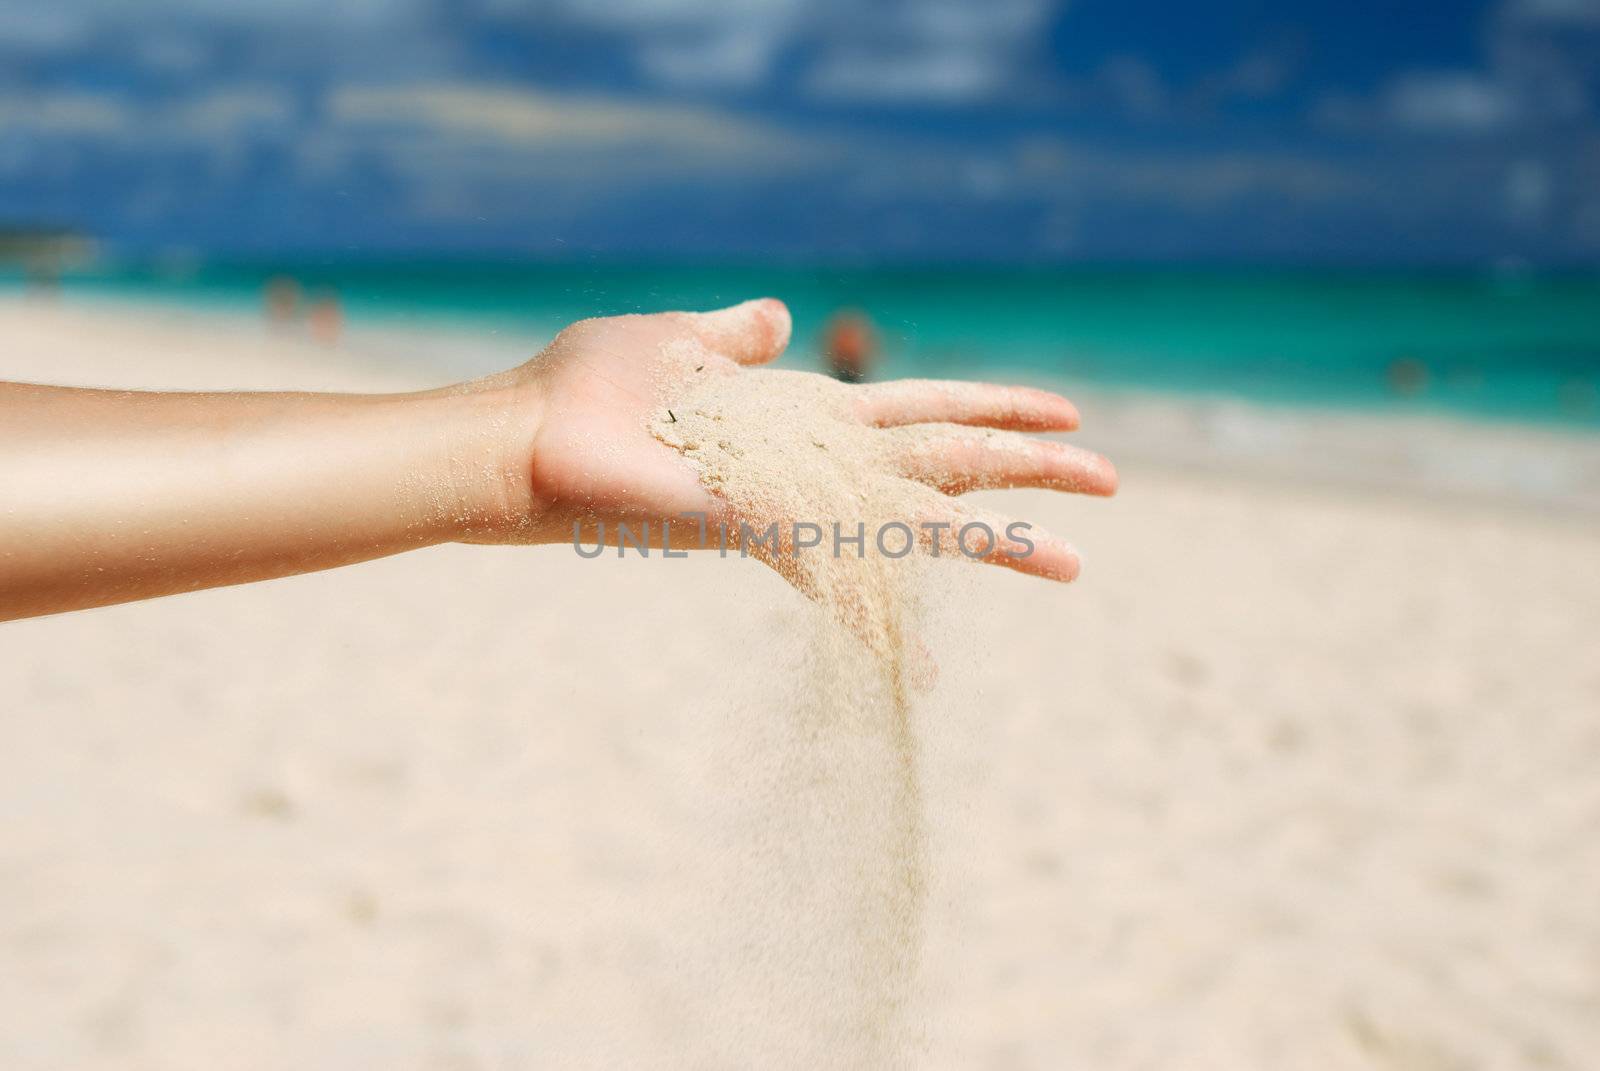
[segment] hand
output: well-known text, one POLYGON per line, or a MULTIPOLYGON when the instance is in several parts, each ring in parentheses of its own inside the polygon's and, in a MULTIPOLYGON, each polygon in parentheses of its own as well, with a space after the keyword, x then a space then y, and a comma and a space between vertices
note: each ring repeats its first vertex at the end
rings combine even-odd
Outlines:
MULTIPOLYGON (((788 343, 791 319, 783 303, 765 298, 709 313, 670 313, 585 320, 568 327, 535 360, 482 385, 506 392, 508 436, 502 461, 491 469, 504 484, 490 493, 504 504, 499 522, 471 535, 473 541, 546 543, 571 540, 576 524, 590 542, 603 521, 613 544, 617 523, 649 524, 653 536, 670 523, 674 548, 694 547, 701 530, 685 513, 701 513, 736 530, 741 520, 759 531, 775 520, 784 526, 799 518, 741 516, 703 487, 694 468, 651 433, 665 405, 702 374, 779 375, 754 368, 776 358, 788 343)), ((1009 521, 977 511, 951 496, 982 488, 1037 487, 1109 496, 1117 486, 1116 471, 1104 457, 1069 445, 1015 433, 1075 430, 1079 415, 1068 400, 1049 392, 1019 387, 914 380, 853 387, 825 381, 842 402, 817 420, 843 420, 882 430, 882 451, 875 452, 884 478, 923 485, 924 520, 952 524, 937 536, 944 554, 955 557, 954 531, 975 519, 1003 537, 1009 521)), ((1039 576, 1071 581, 1079 571, 1077 554, 1060 540, 1033 531, 1034 552, 1018 558, 1016 545, 1001 541, 984 560, 1039 576)))

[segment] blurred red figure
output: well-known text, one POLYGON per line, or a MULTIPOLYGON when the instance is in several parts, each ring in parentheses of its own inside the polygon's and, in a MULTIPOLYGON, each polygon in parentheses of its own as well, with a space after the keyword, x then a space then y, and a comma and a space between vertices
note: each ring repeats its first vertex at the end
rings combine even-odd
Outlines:
POLYGON ((842 382, 859 383, 867 379, 877 355, 878 345, 876 332, 870 320, 865 314, 852 310, 838 312, 829 322, 824 330, 824 355, 829 374, 842 382))
POLYGON ((317 341, 330 346, 338 343, 342 332, 343 322, 342 308, 337 294, 329 291, 319 295, 309 303, 307 312, 308 326, 312 337, 317 341))

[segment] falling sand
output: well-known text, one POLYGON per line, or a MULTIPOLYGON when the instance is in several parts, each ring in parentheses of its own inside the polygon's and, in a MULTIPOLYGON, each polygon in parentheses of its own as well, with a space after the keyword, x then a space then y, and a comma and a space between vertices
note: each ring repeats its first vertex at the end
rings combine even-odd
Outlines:
POLYGON ((812 966, 789 974, 787 999, 814 1005, 812 1031, 830 1035, 828 1058, 879 1067, 908 1061, 918 1033, 909 1021, 922 944, 927 853, 909 679, 913 666, 911 556, 899 557, 910 536, 898 528, 887 531, 883 554, 875 538, 881 527, 896 522, 914 527, 927 505, 917 486, 887 474, 881 462, 882 434, 848 417, 849 389, 817 375, 784 371, 724 372, 718 369, 693 378, 691 389, 668 400, 652 429, 659 440, 679 451, 726 510, 727 540, 771 565, 819 606, 810 680, 792 705, 791 754, 783 757, 790 814, 806 860, 787 859, 788 872, 814 887, 786 893, 803 898, 802 916, 785 921, 837 946, 807 949, 812 966), (794 521, 813 523, 821 532, 819 545, 795 549, 794 521), (780 533, 775 544, 756 544, 748 533, 764 534, 774 521, 780 533))

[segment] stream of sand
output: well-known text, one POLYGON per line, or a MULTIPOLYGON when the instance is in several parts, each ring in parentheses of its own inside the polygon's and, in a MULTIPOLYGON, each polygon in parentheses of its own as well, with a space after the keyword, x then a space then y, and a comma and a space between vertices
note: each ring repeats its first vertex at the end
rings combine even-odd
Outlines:
MULTIPOLYGON (((743 521, 759 532, 779 521, 779 548, 750 548, 820 606, 808 692, 792 709, 800 755, 791 756, 785 790, 821 827, 808 836, 809 871, 818 886, 812 910, 832 916, 818 931, 840 944, 818 960, 827 964, 806 983, 822 991, 793 996, 827 1004, 834 1033, 865 1066, 902 1062, 916 1033, 907 1016, 916 985, 924 926, 927 850, 911 693, 912 562, 879 554, 874 534, 886 523, 912 523, 920 500, 904 480, 889 477, 875 461, 874 430, 848 418, 841 386, 818 376, 781 370, 705 376, 652 426, 657 438, 677 450, 696 468, 702 483, 727 505, 731 527, 743 521), (799 519, 826 529, 821 546, 794 552, 788 526, 799 519), (835 521, 846 538, 865 531, 864 543, 833 542, 835 521)), ((796 927, 823 921, 794 919, 796 927)))

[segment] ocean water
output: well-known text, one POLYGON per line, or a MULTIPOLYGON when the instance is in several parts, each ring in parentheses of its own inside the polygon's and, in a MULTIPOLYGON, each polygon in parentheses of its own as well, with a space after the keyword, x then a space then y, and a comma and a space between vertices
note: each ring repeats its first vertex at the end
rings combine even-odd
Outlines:
POLYGON ((1600 429, 1600 273, 1566 274, 1169 268, 825 268, 597 264, 315 263, 118 270, 70 277, 63 286, 73 292, 244 309, 260 308, 262 284, 273 275, 292 275, 310 291, 336 292, 351 318, 400 326, 447 320, 540 337, 581 316, 682 308, 709 308, 764 294, 786 299, 797 319, 791 365, 815 364, 822 327, 834 310, 856 308, 874 320, 884 344, 882 375, 1009 376, 1293 404, 1458 412, 1489 419, 1554 423, 1600 429))

